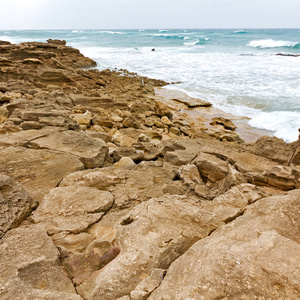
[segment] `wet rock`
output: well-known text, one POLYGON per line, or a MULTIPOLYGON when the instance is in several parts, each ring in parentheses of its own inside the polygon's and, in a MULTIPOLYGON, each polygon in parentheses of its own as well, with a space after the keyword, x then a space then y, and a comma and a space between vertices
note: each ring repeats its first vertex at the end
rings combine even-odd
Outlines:
POLYGON ((209 107, 213 105, 210 102, 202 100, 195 98, 187 97, 183 97, 181 98, 171 99, 171 100, 185 104, 188 108, 203 107, 209 107))

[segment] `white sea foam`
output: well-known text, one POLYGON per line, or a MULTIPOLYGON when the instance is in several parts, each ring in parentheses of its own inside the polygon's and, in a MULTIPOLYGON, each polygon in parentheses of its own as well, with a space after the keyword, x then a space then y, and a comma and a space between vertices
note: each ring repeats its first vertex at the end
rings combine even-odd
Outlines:
POLYGON ((274 112, 262 112, 252 118, 249 123, 251 126, 268 130, 274 131, 274 135, 282 139, 287 142, 292 142, 298 139, 298 133, 297 128, 300 128, 300 112, 280 111, 276 111, 274 112))
POLYGON ((124 33, 116 31, 99 31, 100 33, 113 34, 120 34, 118 35, 124 34, 124 33))
POLYGON ((265 40, 254 40, 249 43, 248 46, 256 48, 268 48, 285 47, 294 47, 299 44, 296 42, 287 41, 279 40, 267 39, 263 39, 265 40))
POLYGON ((242 30, 238 30, 234 31, 234 33, 248 33, 248 31, 242 30))
POLYGON ((198 40, 195 41, 185 42, 184 43, 185 46, 193 46, 198 45, 196 44, 200 42, 199 38, 198 40))
POLYGON ((168 32, 168 30, 164 30, 163 29, 159 30, 159 32, 168 32))
POLYGON ((14 44, 19 42, 16 40, 18 39, 13 38, 9 36, 0 36, 0 40, 5 41, 7 41, 14 44))

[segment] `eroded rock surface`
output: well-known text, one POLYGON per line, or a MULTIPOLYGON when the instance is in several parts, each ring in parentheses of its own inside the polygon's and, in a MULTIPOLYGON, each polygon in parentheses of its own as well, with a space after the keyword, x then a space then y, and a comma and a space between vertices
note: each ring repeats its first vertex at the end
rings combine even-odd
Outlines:
POLYGON ((8 232, 0 241, 0 262, 1 274, 0 283, 1 287, 0 292, 0 298, 4 300, 13 299, 58 299, 79 300, 83 298, 78 296, 72 283, 65 273, 59 262, 59 253, 57 249, 43 227, 34 225, 32 226, 26 226, 14 229, 8 232))
POLYGON ((299 237, 299 230, 300 194, 298 189, 285 195, 275 196, 258 201, 249 208, 244 215, 227 225, 221 227, 210 236, 194 244, 188 251, 172 264, 160 287, 152 293, 149 299, 214 299, 226 297, 232 299, 253 299, 261 297, 267 299, 297 299, 300 291, 298 282, 299 272, 298 267, 300 254, 299 237))
POLYGON ((161 81, 142 77, 124 70, 112 70, 81 69, 95 66, 95 62, 85 57, 77 50, 67 46, 65 41, 48 39, 47 43, 23 43, 16 45, 0 41, 0 173, 0 227, 0 299, 93 299, 97 300, 194 299, 296 299, 299 294, 299 210, 300 188, 299 142, 288 144, 276 138, 262 137, 252 144, 246 144, 235 131, 235 123, 222 116, 214 118, 209 130, 208 119, 193 116, 193 108, 212 105, 198 100, 183 97, 168 99, 155 95, 155 88, 167 84, 161 81))
POLYGON ((37 206, 37 202, 32 199, 32 198, 22 187, 9 177, 4 175, 0 174, 0 221, 0 238, 9 230, 16 227, 28 216, 29 216, 33 209, 37 206))

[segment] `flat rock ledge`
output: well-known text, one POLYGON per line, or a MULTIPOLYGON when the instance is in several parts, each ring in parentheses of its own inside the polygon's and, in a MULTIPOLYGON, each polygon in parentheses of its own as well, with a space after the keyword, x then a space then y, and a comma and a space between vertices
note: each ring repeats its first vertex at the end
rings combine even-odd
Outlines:
POLYGON ((182 96, 165 100, 155 94, 155 89, 168 83, 143 77, 124 70, 103 70, 89 69, 97 64, 63 41, 51 39, 44 43, 29 42, 16 45, 0 40, 0 300, 19 299, 152 300, 223 299, 298 299, 300 292, 299 258, 300 254, 300 156, 299 141, 289 144, 279 139, 263 136, 251 144, 244 143, 237 133, 235 122, 221 115, 211 119, 210 130, 206 126, 207 120, 193 118, 185 111, 204 108, 212 104, 182 96))

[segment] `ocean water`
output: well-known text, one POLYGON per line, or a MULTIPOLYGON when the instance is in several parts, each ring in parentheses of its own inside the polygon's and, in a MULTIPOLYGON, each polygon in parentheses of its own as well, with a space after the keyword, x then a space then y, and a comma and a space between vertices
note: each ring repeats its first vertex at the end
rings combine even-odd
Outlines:
POLYGON ((50 38, 66 39, 68 45, 78 48, 83 54, 92 58, 97 61, 99 69, 113 68, 124 68, 142 75, 160 79, 170 82, 182 82, 168 86, 168 88, 182 90, 191 96, 212 102, 214 106, 224 111, 237 115, 249 117, 249 124, 253 127, 265 129, 272 131, 273 135, 283 139, 287 142, 291 142, 297 139, 300 126, 300 57, 284 56, 276 56, 277 53, 290 54, 300 54, 300 29, 210 29, 202 30, 188 29, 168 30, 162 29, 155 30, 66 30, 44 31, 0 31, 0 40, 6 40, 16 43, 28 41, 44 41, 50 38))

